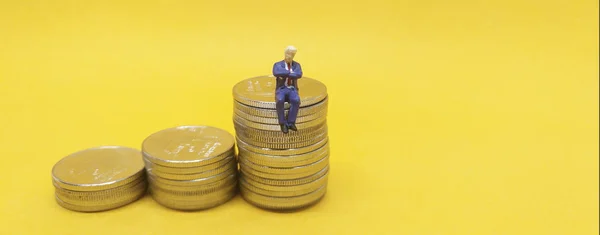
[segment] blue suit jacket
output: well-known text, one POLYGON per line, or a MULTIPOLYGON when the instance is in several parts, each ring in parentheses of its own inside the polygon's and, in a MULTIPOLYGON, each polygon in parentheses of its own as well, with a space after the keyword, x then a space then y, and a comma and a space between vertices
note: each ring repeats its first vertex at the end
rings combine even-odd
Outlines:
POLYGON ((276 84, 276 89, 281 88, 279 87, 285 86, 285 82, 286 78, 292 79, 293 86, 297 89, 299 89, 297 83, 297 79, 300 79, 302 76, 302 69, 300 63, 296 62, 297 61, 292 61, 291 65, 293 72, 294 73, 290 73, 287 69, 286 71, 286 64, 285 60, 283 60, 276 62, 273 66, 273 74, 276 78, 277 83, 276 84))

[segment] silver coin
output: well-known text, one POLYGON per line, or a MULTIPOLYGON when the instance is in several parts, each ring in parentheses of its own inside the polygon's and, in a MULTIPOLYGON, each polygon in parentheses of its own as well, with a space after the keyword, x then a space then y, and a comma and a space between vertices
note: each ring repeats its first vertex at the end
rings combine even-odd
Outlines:
POLYGON ((178 174, 163 172, 155 168, 147 169, 147 171, 156 176, 167 179, 172 180, 192 180, 210 177, 216 175, 217 175, 230 170, 231 169, 237 169, 237 162, 233 157, 229 157, 228 163, 218 168, 198 173, 186 174, 178 174))
POLYGON ((64 202, 72 205, 81 206, 88 206, 92 207, 99 206, 105 206, 112 205, 124 201, 128 201, 133 198, 137 198, 140 194, 144 194, 147 189, 147 181, 140 181, 138 184, 131 188, 125 190, 114 192, 113 194, 97 195, 75 195, 62 193, 58 191, 54 193, 60 200, 64 202))
POLYGON ((328 180, 328 175, 326 174, 320 178, 308 183, 300 185, 288 186, 274 186, 270 185, 262 184, 256 181, 253 181, 249 178, 240 177, 240 185, 252 191, 262 195, 273 197, 294 197, 304 195, 314 191, 323 186, 327 184, 328 180))
POLYGON ((231 175, 237 173, 237 168, 229 168, 226 171, 209 177, 190 180, 174 180, 163 178, 159 176, 155 175, 150 170, 148 173, 148 179, 150 182, 175 186, 188 187, 193 187, 202 186, 222 180, 229 177, 231 175))
MULTIPOLYGON (((279 124, 278 119, 277 117, 267 117, 255 116, 244 112, 240 110, 234 110, 235 115, 236 115, 248 121, 258 123, 274 125, 278 125, 279 124)), ((319 112, 303 116, 297 116, 296 121, 296 123, 303 123, 307 122, 321 118, 326 118, 327 114, 327 110, 325 109, 319 112)))
POLYGON ((138 191, 121 198, 120 200, 111 200, 104 204, 89 204, 81 203, 73 204, 63 201, 59 195, 55 195, 55 200, 60 206, 69 210, 81 212, 97 212, 111 210, 119 208, 130 204, 136 201, 145 195, 147 191, 138 191))
POLYGON ((224 185, 221 187, 214 190, 200 191, 170 191, 166 190, 156 187, 149 187, 150 192, 153 196, 167 198, 175 200, 197 200, 206 199, 212 197, 219 197, 225 193, 230 191, 230 189, 237 187, 237 180, 229 184, 224 185))
POLYGON ((217 162, 212 163, 200 166, 185 167, 181 167, 165 166, 154 163, 145 158, 144 157, 144 162, 147 169, 153 169, 157 171, 162 172, 173 174, 196 174, 216 169, 223 166, 228 163, 231 159, 235 158, 235 154, 233 152, 231 155, 217 162))
POLYGON ((238 174, 230 174, 227 178, 214 182, 209 183, 204 185, 192 186, 177 186, 166 184, 161 183, 153 181, 149 181, 150 183, 150 187, 160 189, 164 191, 171 192, 177 194, 180 192, 212 192, 231 184, 235 184, 238 179, 238 174))
MULTIPOLYGON (((276 109, 260 108, 249 106, 234 100, 234 110, 239 110, 250 115, 261 117, 276 118, 278 117, 277 111, 276 109)), ((313 105, 301 107, 299 108, 297 116, 301 117, 317 113, 322 111, 328 109, 328 100, 327 98, 313 105)), ((287 115, 289 111, 289 103, 284 104, 284 114, 287 115)))
POLYGON ((167 208, 184 211, 189 211, 204 210, 219 206, 225 203, 237 195, 238 189, 237 187, 233 187, 230 191, 208 197, 197 198, 192 200, 178 200, 168 197, 153 196, 153 199, 159 204, 167 208))
MULTIPOLYGON (((276 109, 275 98, 275 92, 276 78, 271 75, 265 75, 246 79, 236 84, 233 89, 233 96, 235 100, 246 105, 254 107, 273 109, 276 109)), ((309 106, 320 102, 327 98, 327 88, 323 83, 315 79, 307 77, 304 77, 298 80, 298 92, 300 95, 300 107, 309 106)))
POLYGON ((327 155, 329 155, 329 145, 327 142, 325 145, 311 152, 296 155, 284 156, 261 154, 252 152, 247 150, 243 148, 239 148, 239 157, 257 165, 261 165, 273 167, 291 167, 311 164, 323 158, 327 155))
POLYGON ((241 148, 240 149, 239 157, 256 165, 260 165, 279 168, 293 167, 300 166, 309 165, 318 161, 322 159, 329 154, 329 145, 327 144, 322 147, 314 151, 302 154, 297 155, 285 156, 279 156, 263 154, 256 153, 245 150, 241 148))
POLYGON ((317 128, 301 129, 302 130, 288 132, 287 134, 280 131, 263 131, 246 127, 238 124, 234 122, 235 135, 239 138, 241 138, 256 142, 273 143, 287 143, 306 142, 315 139, 315 135, 316 136, 328 135, 328 127, 327 122, 317 128))
POLYGON ((304 195, 293 197, 272 197, 259 194, 248 189, 244 187, 240 187, 240 191, 243 198, 250 203, 260 208, 278 210, 291 210, 298 209, 312 205, 320 200, 326 194, 327 188, 327 183, 318 189, 313 192, 304 195))
POLYGON ((142 148, 144 155, 149 161, 160 165, 174 167, 191 167, 202 166, 219 161, 231 155, 234 151, 234 137, 228 132, 219 128, 207 126, 180 126, 162 130, 152 134, 143 141, 142 148))
POLYGON ((257 153, 270 155, 283 156, 297 155, 306 153, 311 152, 319 148, 328 143, 328 137, 312 145, 307 146, 299 148, 289 149, 276 149, 260 147, 254 146, 250 144, 245 142, 239 138, 236 138, 238 148, 257 153))
POLYGON ((319 161, 309 165, 305 166, 289 168, 274 168, 263 166, 257 165, 244 160, 239 161, 241 169, 254 175, 264 178, 282 180, 288 180, 304 178, 314 174, 327 167, 329 163, 329 157, 325 157, 325 158, 319 161))
POLYGON ((95 191, 115 188, 129 183, 141 177, 144 173, 144 164, 139 150, 131 148, 119 146, 100 146, 76 152, 65 157, 56 163, 52 169, 52 175, 53 183, 61 188, 76 191, 95 191))
POLYGON ((242 136, 237 136, 237 138, 247 143, 256 147, 281 150, 292 149, 297 149, 302 148, 320 143, 323 140, 328 137, 327 133, 322 133, 324 134, 314 136, 314 138, 301 142, 280 143, 274 142, 261 142, 243 138, 242 136))
MULTIPOLYGON (((281 131, 280 125, 258 123, 249 121, 235 114, 233 116, 233 121, 241 124, 250 128, 261 130, 272 131, 281 131)), ((296 123, 297 130, 306 129, 311 130, 318 129, 321 125, 325 124, 327 120, 327 116, 321 116, 321 117, 302 123, 296 123)))
POLYGON ((306 184, 314 181, 320 178, 325 175, 329 174, 329 165, 326 168, 310 176, 298 179, 284 180, 265 178, 251 174, 243 169, 240 169, 240 177, 248 178, 253 180, 262 184, 277 186, 289 186, 306 184))
POLYGON ((146 177, 140 177, 127 184, 114 188, 107 189, 95 191, 75 191, 67 189, 62 188, 54 182, 53 183, 55 189, 55 193, 62 195, 66 197, 81 198, 81 199, 88 198, 106 198, 117 197, 123 193, 130 191, 143 182, 146 181, 146 177))

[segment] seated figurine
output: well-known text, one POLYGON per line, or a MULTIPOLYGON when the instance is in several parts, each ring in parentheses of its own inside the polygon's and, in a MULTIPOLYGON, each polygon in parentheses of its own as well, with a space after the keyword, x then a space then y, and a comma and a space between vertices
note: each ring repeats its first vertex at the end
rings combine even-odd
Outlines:
POLYGON ((288 46, 284 52, 285 56, 283 60, 276 62, 273 66, 273 74, 276 78, 276 86, 275 90, 276 106, 278 117, 278 122, 283 133, 288 133, 289 128, 290 129, 297 132, 297 128, 295 125, 296 119, 300 105, 300 99, 298 91, 299 91, 297 80, 302 77, 302 71, 300 63, 293 60, 297 50, 294 46, 288 46), (285 101, 290 104, 290 108, 287 117, 285 117, 284 108, 285 101))

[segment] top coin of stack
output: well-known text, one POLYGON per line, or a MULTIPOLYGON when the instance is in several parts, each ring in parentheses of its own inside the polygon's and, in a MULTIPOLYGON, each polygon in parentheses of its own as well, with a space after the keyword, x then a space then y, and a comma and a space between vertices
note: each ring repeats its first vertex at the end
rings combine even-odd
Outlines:
POLYGON ((208 126, 181 126, 163 130, 152 134, 143 141, 142 148, 148 176, 150 192, 155 201, 168 208, 179 210, 198 210, 211 208, 224 203, 237 194, 237 162, 235 158, 234 136, 222 129, 208 126))
POLYGON ((137 200, 145 194, 147 185, 141 151, 131 148, 115 146, 102 146, 77 152, 65 157, 55 164, 52 171, 53 184, 55 188, 55 199, 60 206, 70 210, 84 212, 92 212, 109 210, 124 206, 137 200))
MULTIPOLYGON (((236 84, 233 89, 234 105, 233 123, 235 128, 237 144, 239 152, 241 195, 250 203, 260 208, 279 210, 289 210, 302 208, 318 202, 326 193, 329 168, 329 150, 328 131, 326 119, 327 114, 328 98, 326 86, 317 80, 305 77, 298 79, 297 83, 300 100, 295 123, 298 131, 292 130, 286 133, 281 128, 276 107, 275 92, 276 78, 272 76, 262 76, 244 80, 236 84)), ((291 107, 288 100, 284 106, 286 118, 289 113, 291 107)))

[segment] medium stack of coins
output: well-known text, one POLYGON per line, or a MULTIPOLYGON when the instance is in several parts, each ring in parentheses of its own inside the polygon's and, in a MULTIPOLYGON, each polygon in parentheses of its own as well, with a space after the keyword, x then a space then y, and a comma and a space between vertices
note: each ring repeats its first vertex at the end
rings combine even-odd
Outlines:
MULTIPOLYGON (((301 100, 296 122, 297 131, 290 130, 286 133, 282 132, 278 120, 275 99, 275 92, 276 78, 272 76, 262 76, 244 80, 235 85, 233 89, 234 105, 233 123, 235 128, 240 167, 240 192, 245 200, 258 207, 273 210, 292 210, 306 207, 318 202, 326 194, 329 168, 329 154, 328 131, 326 119, 328 100, 327 90, 324 84, 316 80, 305 77, 298 80, 299 95, 301 100)), ((289 111, 290 105, 286 102, 284 107, 286 116, 289 111)))
POLYGON ((151 194, 156 202, 168 208, 179 210, 200 210, 218 206, 226 202, 237 194, 237 161, 235 157, 235 143, 233 135, 221 129, 208 126, 181 126, 163 130, 150 135, 143 141, 142 150, 151 194))
POLYGON ((60 206, 70 210, 82 212, 94 212, 110 210, 130 204, 143 196, 146 192, 147 184, 141 152, 135 149, 117 146, 104 146, 88 149, 77 152, 65 157, 55 164, 52 171, 53 184, 55 188, 55 199, 60 206))

